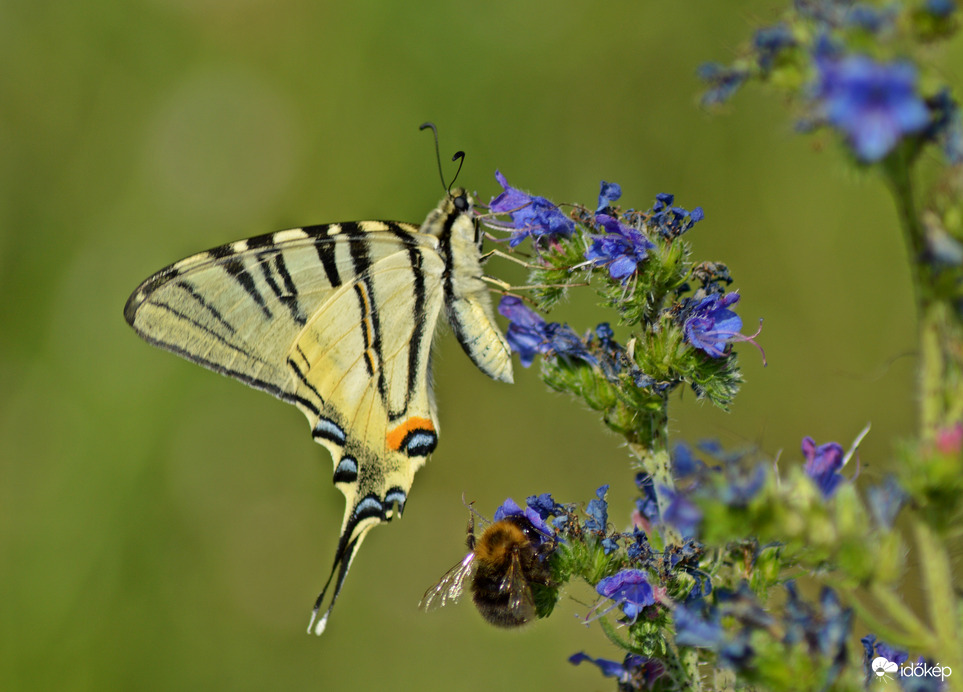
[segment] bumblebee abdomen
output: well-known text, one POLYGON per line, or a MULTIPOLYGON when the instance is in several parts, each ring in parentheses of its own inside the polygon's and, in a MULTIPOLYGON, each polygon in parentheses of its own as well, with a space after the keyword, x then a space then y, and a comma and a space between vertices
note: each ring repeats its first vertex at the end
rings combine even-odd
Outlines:
POLYGON ((475 574, 471 589, 473 601, 483 618, 491 624, 499 627, 510 628, 522 626, 532 620, 535 614, 530 591, 527 585, 519 589, 502 589, 502 574, 493 573, 480 568, 475 574), (522 589, 527 593, 518 593, 522 589))

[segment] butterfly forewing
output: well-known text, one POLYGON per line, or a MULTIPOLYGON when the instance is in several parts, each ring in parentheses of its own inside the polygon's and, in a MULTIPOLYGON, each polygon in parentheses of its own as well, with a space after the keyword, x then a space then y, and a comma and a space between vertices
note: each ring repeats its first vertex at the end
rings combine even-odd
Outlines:
MULTIPOLYGON (((403 510, 414 474, 437 444, 438 423, 427 373, 431 343, 443 305, 463 348, 483 371, 498 380, 512 381, 508 346, 494 324, 489 296, 484 287, 470 199, 464 191, 456 190, 431 212, 422 227, 396 222, 353 222, 292 229, 233 243, 179 261, 144 281, 126 302, 125 318, 145 340, 297 405, 309 419, 314 439, 330 450, 334 464, 333 482, 346 495, 346 511, 331 573, 317 602, 309 629, 322 632, 357 550, 368 530, 403 510), (332 582, 331 598, 323 615, 314 625, 332 582)), ((467 560, 465 573, 451 577, 459 594, 472 562, 467 560)))

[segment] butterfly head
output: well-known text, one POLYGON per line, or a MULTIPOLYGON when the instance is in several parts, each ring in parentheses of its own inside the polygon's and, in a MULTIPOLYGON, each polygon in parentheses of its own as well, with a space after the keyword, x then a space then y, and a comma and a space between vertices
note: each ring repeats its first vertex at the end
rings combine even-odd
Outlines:
POLYGON ((466 190, 462 188, 454 188, 449 193, 449 199, 454 208, 455 211, 464 213, 467 212, 471 212, 473 205, 473 200, 466 190))

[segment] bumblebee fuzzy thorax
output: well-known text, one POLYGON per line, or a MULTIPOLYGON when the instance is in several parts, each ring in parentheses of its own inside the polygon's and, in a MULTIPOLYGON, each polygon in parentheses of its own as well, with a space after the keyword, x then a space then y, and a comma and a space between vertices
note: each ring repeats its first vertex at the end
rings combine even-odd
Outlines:
POLYGON ((480 566, 484 565, 491 568, 504 570, 508 568, 512 559, 516 555, 520 557, 522 553, 534 553, 534 549, 524 530, 512 521, 504 520, 491 525, 486 529, 482 536, 476 543, 474 551, 480 566))

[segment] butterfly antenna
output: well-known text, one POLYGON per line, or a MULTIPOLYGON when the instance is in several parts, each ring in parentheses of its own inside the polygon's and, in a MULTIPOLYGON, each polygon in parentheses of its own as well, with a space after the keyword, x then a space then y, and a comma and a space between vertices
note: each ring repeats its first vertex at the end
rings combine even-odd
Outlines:
POLYGON ((440 178, 443 188, 447 189, 449 186, 445 184, 440 158, 440 149, 437 129, 433 122, 424 122, 418 129, 422 130, 430 128, 433 132, 435 145, 437 166, 440 178))
POLYGON ((452 161, 458 160, 459 164, 454 177, 448 187, 448 191, 450 195, 451 188, 458 176, 462 168, 465 158, 465 151, 458 151, 452 156, 452 161))
POLYGON ((419 128, 420 130, 431 129, 434 137, 436 154, 436 160, 438 167, 439 175, 443 186, 450 195, 451 188, 458 176, 464 163, 465 155, 465 151, 458 151, 452 156, 452 161, 459 160, 459 166, 450 184, 445 183, 440 157, 440 148, 437 127, 431 122, 425 122, 419 128))

